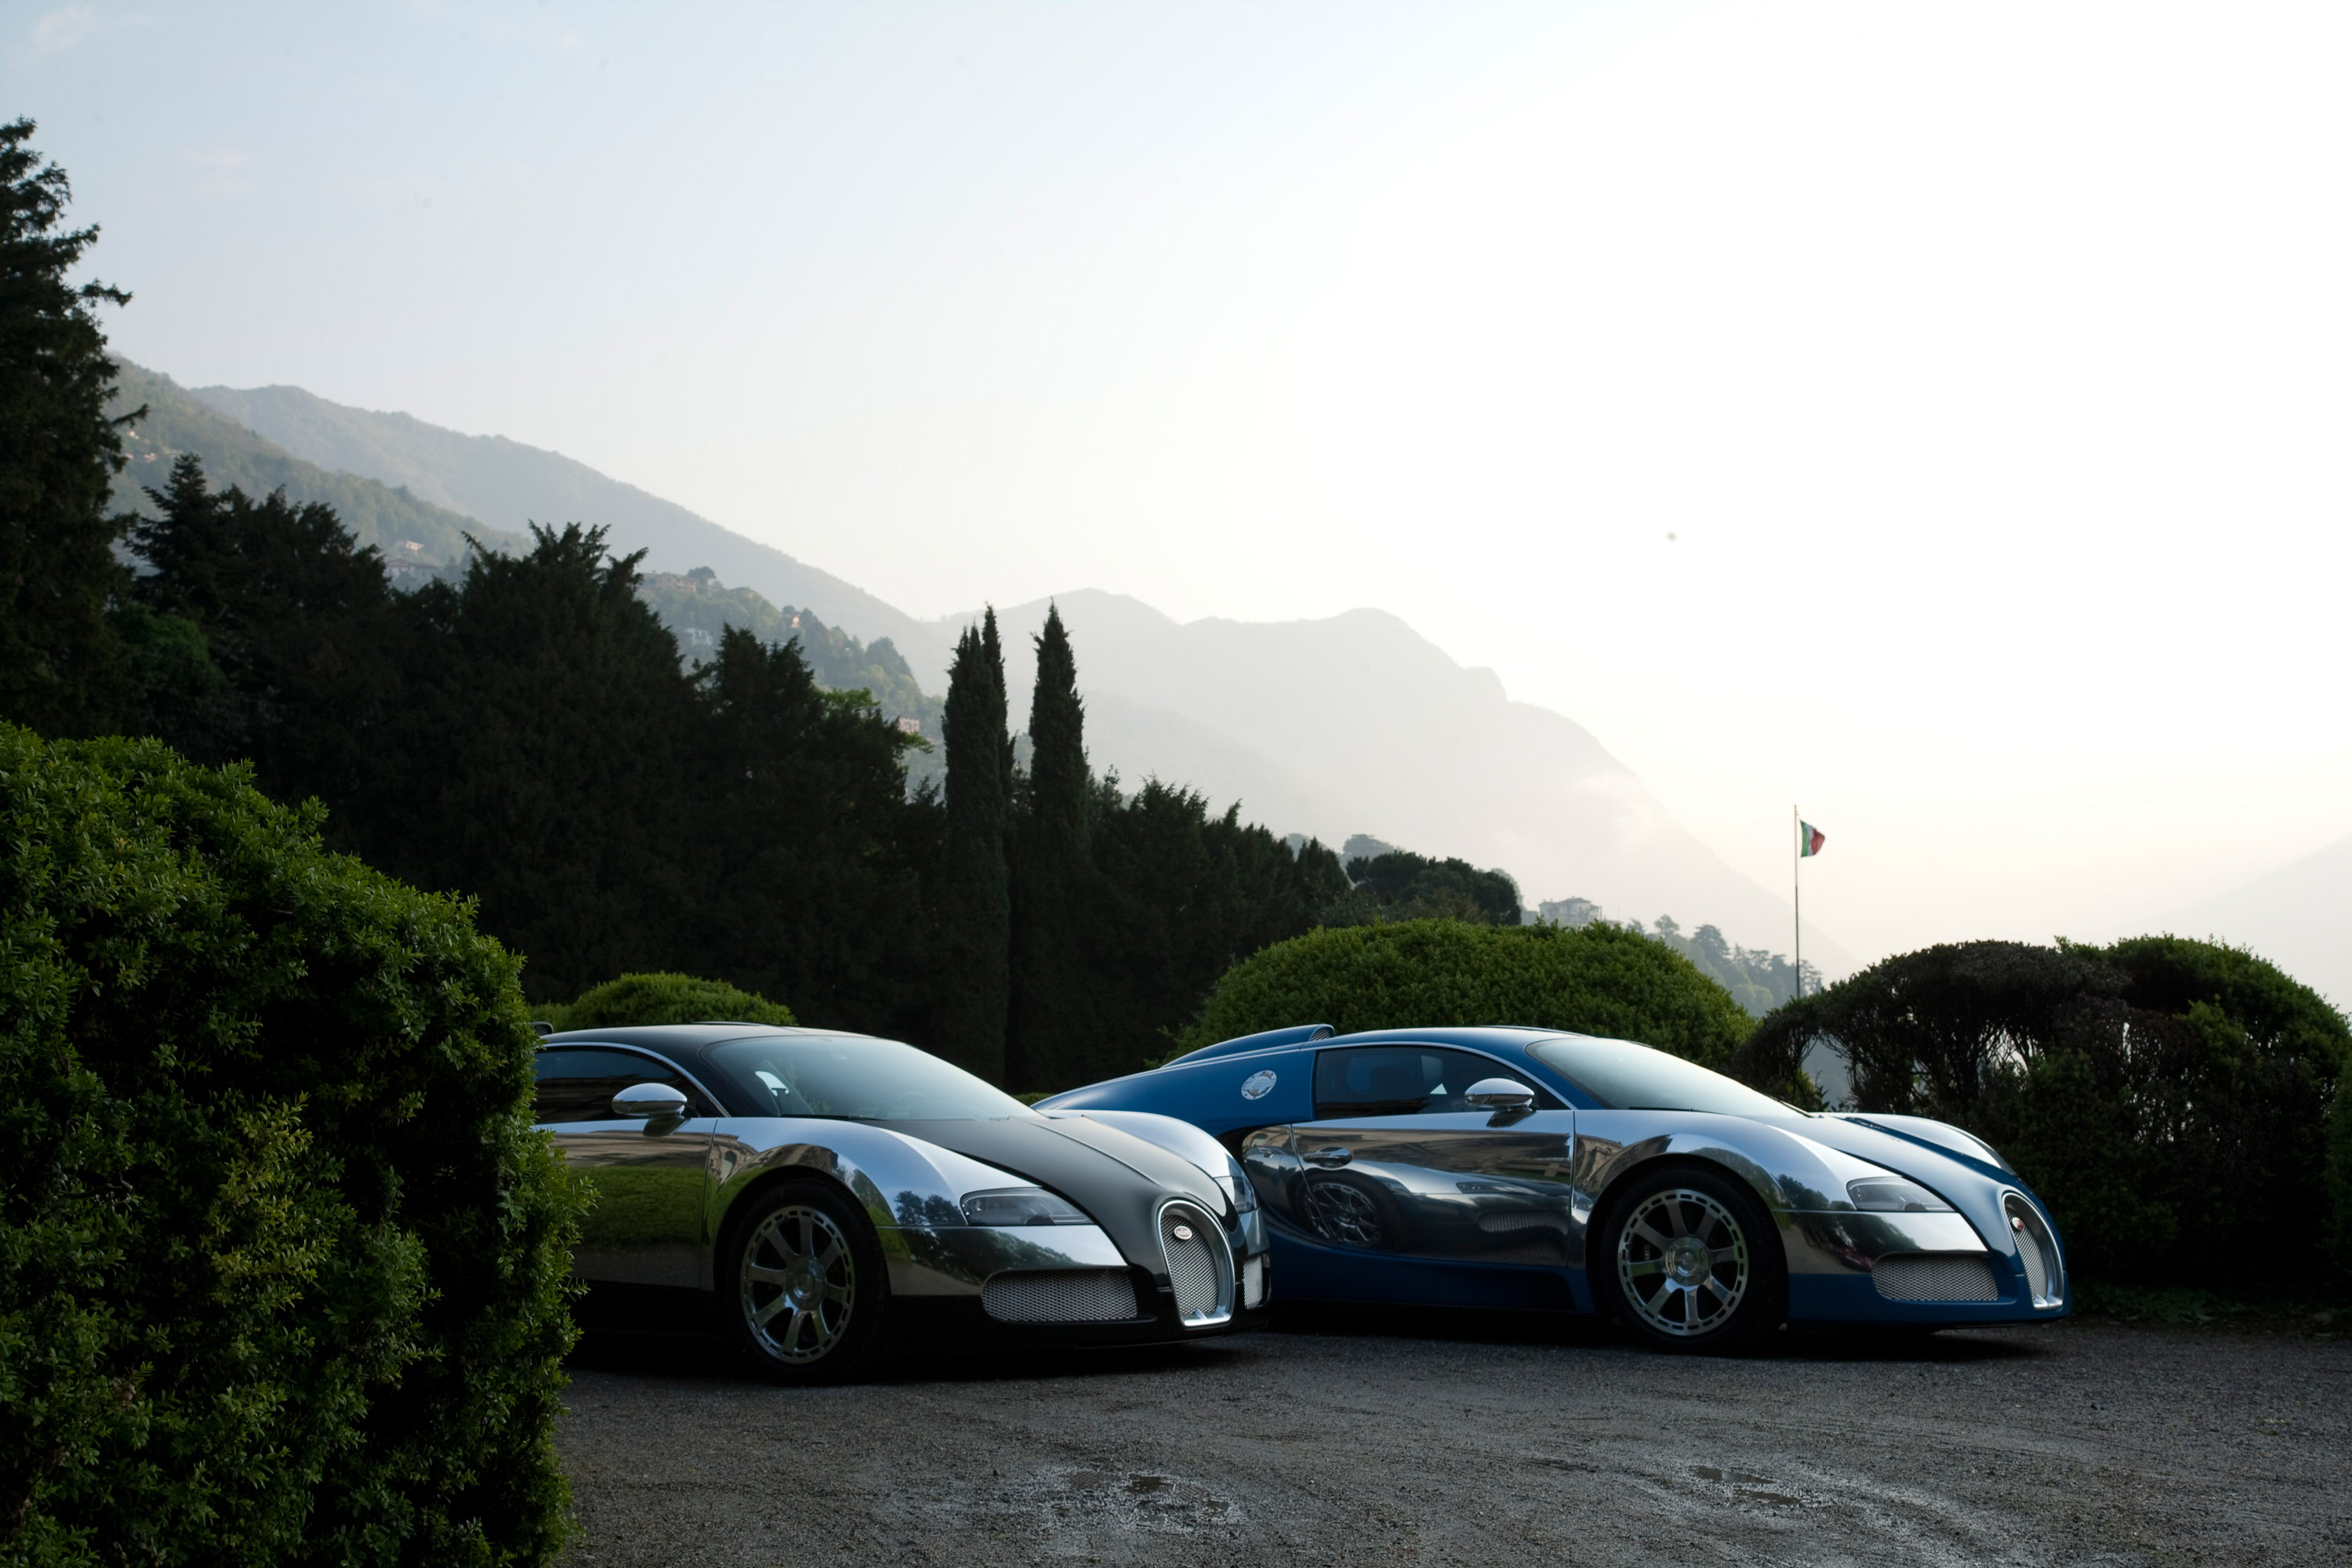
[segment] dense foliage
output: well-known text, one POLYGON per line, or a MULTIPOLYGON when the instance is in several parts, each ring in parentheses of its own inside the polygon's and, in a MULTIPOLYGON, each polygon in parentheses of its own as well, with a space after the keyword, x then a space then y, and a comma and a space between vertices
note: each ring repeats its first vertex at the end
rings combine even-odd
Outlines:
POLYGON ((1939 946, 1893 958, 1768 1016, 1740 1054, 1738 1072, 1758 1086, 1790 1091, 1807 1050, 1826 1044, 1849 1068, 1855 1108, 1931 1116, 1968 1128, 1990 1141, 2051 1205, 2082 1271, 2124 1282, 2208 1283, 2223 1262, 2240 1256, 2249 1215, 2294 1215, 2312 1249, 2293 1285, 2244 1284, 2294 1294, 2324 1288, 2326 1268, 2311 1261, 2331 1250, 2339 1274, 2352 1265, 2352 1115, 2340 1090, 2352 1062, 2352 1028, 2324 999, 2257 957, 2226 946, 2167 936, 2131 939, 2105 948, 1990 942, 1939 946))
MULTIPOLYGON (((1727 941, 1717 927, 1704 923, 1686 936, 1675 920, 1661 914, 1648 933, 1683 955, 1710 978, 1724 985, 1751 1016, 1759 1018, 1797 995, 1797 971, 1785 954, 1736 946, 1727 941)), ((1805 991, 1820 989, 1820 972, 1809 963, 1803 965, 1805 991)), ((1635 932, 1644 931, 1643 924, 1638 919, 1626 923, 1635 932)))
MULTIPOLYGON (((1031 763, 1026 777, 1014 776, 1006 853, 1011 920, 1005 1083, 1028 1091, 1060 1089, 1135 1069, 1160 1054, 1219 973, 1257 948, 1307 930, 1346 886, 1333 853, 1310 840, 1295 850, 1262 827, 1242 826, 1236 808, 1212 818, 1201 795, 1151 780, 1131 796, 1088 768, 1075 655, 1056 610, 1041 632, 1030 719, 1031 763)), ((960 690, 950 680, 950 803, 966 766, 986 777, 990 749, 982 736, 966 751, 955 740, 960 690)), ((983 639, 982 655, 960 679, 996 681, 983 639)))
POLYGON ((628 973, 593 987, 571 1003, 545 1008, 541 1021, 551 1023, 556 1031, 605 1027, 712 1022, 736 1022, 791 1026, 797 1022, 790 1008, 722 982, 676 973, 628 973))
POLYGON ((1436 858, 1386 847, 1380 854, 1349 858, 1344 868, 1351 887, 1328 908, 1322 920, 1328 925, 1349 925, 1436 918, 1506 925, 1517 925, 1522 918, 1521 894, 1515 879, 1500 869, 1482 870, 1457 858, 1436 858))
POLYGON ((108 494, 124 460, 119 429, 104 414, 114 374, 94 307, 128 301, 128 294, 95 282, 75 285, 66 280, 97 237, 96 227, 63 228, 69 188, 66 174, 30 148, 33 123, 20 120, 0 126, 0 714, 55 733, 94 734, 114 727, 129 697, 129 657, 106 612, 129 578, 111 549, 117 530, 108 515, 108 494))
POLYGON ((1725 1065, 1749 1029, 1748 1020, 1728 994, 1667 947, 1612 925, 1503 927, 1440 920, 1323 929, 1267 948, 1226 972, 1181 1040, 1186 1050, 1252 1032, 1304 1023, 1327 1022, 1341 1032, 1415 1026, 1520 1025, 1633 1039, 1714 1067, 1725 1065))
POLYGON ((320 846, 318 813, 274 806, 236 770, 199 769, 154 741, 53 742, 0 725, 0 1562, 14 1563, 488 1563, 546 1562, 558 1545, 567 1498, 552 1450, 576 1198, 526 1112, 534 1042, 515 984, 517 960, 476 931, 461 902, 416 892, 320 846))

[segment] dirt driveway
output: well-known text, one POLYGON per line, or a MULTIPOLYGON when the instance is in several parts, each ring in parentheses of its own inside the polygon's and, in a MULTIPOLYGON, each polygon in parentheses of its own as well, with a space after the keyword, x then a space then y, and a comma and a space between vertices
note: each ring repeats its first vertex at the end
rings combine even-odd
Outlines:
POLYGON ((858 1386, 794 1394, 737 1378, 711 1352, 636 1341, 584 1347, 560 1437, 586 1535, 567 1561, 576 1564, 1014 1563, 1045 1561, 1381 1568, 1390 1563, 1705 1564, 2352 1563, 2352 1343, 2079 1323, 1885 1343, 1850 1336, 1798 1340, 1759 1360, 1696 1361, 1646 1353, 1601 1331, 1481 1319, 1417 1321, 1410 1338, 1361 1316, 1289 1317, 1278 1331, 1167 1350, 989 1363, 911 1362, 858 1386))

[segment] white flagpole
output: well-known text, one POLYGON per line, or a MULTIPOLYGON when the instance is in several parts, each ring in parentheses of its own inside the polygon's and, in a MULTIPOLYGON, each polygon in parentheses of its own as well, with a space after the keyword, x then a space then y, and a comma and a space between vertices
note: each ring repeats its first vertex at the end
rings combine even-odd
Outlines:
POLYGON ((1794 917, 1794 994, 1800 998, 1802 994, 1801 877, 1802 826, 1800 808, 1792 804, 1792 913, 1794 917))

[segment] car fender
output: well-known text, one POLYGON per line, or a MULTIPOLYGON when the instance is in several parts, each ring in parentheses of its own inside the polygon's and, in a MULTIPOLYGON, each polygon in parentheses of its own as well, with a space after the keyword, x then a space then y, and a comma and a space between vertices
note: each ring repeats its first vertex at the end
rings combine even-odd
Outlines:
POLYGON ((845 1188, 874 1226, 887 1265, 894 1295, 977 1295, 990 1275, 1014 1269, 1126 1268, 1129 1261, 1098 1226, 1076 1225, 1013 1229, 968 1226, 961 1201, 970 1192, 1031 1184, 1027 1179, 894 1130, 844 1121, 776 1118, 728 1118, 718 1121, 711 1146, 702 1288, 717 1289, 717 1242, 732 1210, 747 1194, 780 1177, 814 1174, 845 1188))
POLYGON ((1794 1274, 1868 1272, 1878 1257, 1899 1251, 1986 1251, 1986 1243, 1963 1214, 1891 1214, 1859 1211, 1845 1194, 1851 1179, 1887 1173, 1881 1167, 1784 1128, 1736 1116, 1664 1110, 1600 1110, 1576 1112, 1575 1187, 1581 1240, 1628 1181, 1664 1159, 1717 1165, 1744 1182, 1771 1215, 1787 1267, 1794 1274))

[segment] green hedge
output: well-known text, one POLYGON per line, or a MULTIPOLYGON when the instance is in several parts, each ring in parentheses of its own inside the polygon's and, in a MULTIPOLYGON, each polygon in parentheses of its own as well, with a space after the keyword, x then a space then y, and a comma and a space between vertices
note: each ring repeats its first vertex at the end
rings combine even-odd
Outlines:
POLYGON ((0 1563, 478 1564, 547 1562, 563 1536, 568 1498, 550 1441, 570 1341, 568 1262, 580 1200, 526 1111, 533 1040, 516 985, 518 961, 474 930, 467 905, 415 891, 320 847, 318 812, 277 807, 248 786, 244 769, 203 770, 153 742, 53 742, 0 725, 0 1563))
POLYGON ((1430 920, 1318 930, 1262 950, 1224 973, 1180 1041, 1185 1050, 1249 1033, 1301 1023, 1328 1022, 1342 1033, 1378 1028, 1517 1024, 1638 1040, 1709 1065, 1724 1065, 1748 1031, 1751 1021, 1727 992, 1672 950, 1644 936, 1611 925, 1507 927, 1430 920))
POLYGON ((2318 994, 2251 952, 2169 936, 2131 939, 2105 947, 1988 942, 1939 946, 1895 957, 1769 1016, 1739 1055, 1737 1071, 1759 1087, 1783 1090, 1815 1042, 1829 1045, 1851 1069, 1855 1108, 1926 1115, 1965 1127, 1991 1142, 2052 1206, 2080 1275, 2117 1284, 2188 1285, 2308 1301, 2352 1281, 2352 1102, 2340 1090, 2352 1059, 2352 1026, 2318 994), (2249 1255, 2246 1237, 2284 1224, 2296 1239, 2273 1259, 2249 1255))
POLYGON ((577 1029, 724 1021, 793 1026, 796 1021, 790 1008, 725 983, 674 973, 627 973, 590 989, 570 1004, 541 1008, 542 1021, 551 1022, 558 1032, 577 1029))

